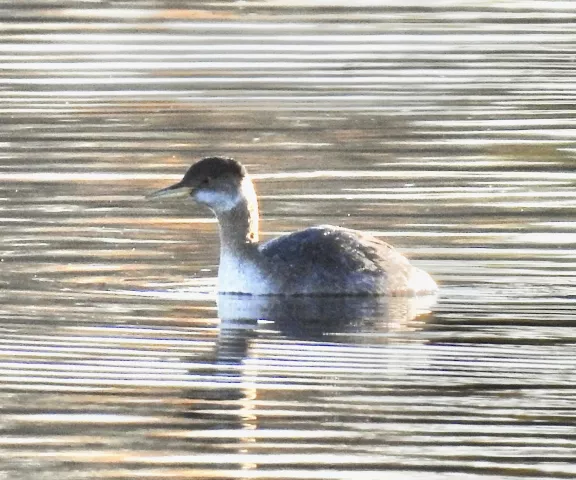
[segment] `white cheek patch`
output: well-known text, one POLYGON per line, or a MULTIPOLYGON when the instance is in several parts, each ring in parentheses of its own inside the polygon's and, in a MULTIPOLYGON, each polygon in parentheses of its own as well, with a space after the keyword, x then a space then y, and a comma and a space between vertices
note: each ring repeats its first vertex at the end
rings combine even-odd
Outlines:
POLYGON ((206 205, 217 211, 229 211, 238 205, 238 194, 228 195, 224 193, 207 190, 200 190, 195 193, 194 199, 198 202, 206 205))

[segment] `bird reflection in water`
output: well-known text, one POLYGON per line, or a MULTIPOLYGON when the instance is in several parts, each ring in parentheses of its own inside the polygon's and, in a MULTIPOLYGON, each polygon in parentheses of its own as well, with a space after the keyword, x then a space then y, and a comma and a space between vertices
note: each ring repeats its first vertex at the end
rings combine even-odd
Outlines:
MULTIPOLYGON (((415 367, 411 359, 411 348, 404 348, 404 343, 412 347, 422 341, 417 332, 432 315, 430 309, 436 300, 436 296, 406 297, 343 296, 269 296, 219 295, 217 302, 220 321, 219 336, 211 359, 213 367, 212 384, 208 389, 196 388, 186 391, 186 401, 190 408, 181 415, 199 422, 208 422, 222 437, 198 439, 192 431, 190 438, 191 445, 218 444, 222 452, 241 453, 257 451, 262 440, 257 431, 265 433, 271 417, 275 419, 275 428, 285 424, 274 415, 274 405, 294 401, 305 404, 331 403, 340 401, 332 389, 348 388, 346 379, 334 374, 337 370, 346 377, 354 378, 354 383, 360 390, 374 381, 374 370, 389 379, 415 367)), ((244 471, 258 469, 256 464, 242 463, 237 466, 244 471)), ((203 368, 190 374, 204 375, 208 372, 203 368)))
POLYGON ((406 333, 422 328, 431 315, 430 309, 436 301, 435 295, 408 297, 355 296, 270 296, 218 295, 218 314, 221 321, 217 357, 219 362, 239 362, 248 355, 249 341, 256 338, 280 338, 308 342, 356 343, 387 343, 396 334, 406 333))

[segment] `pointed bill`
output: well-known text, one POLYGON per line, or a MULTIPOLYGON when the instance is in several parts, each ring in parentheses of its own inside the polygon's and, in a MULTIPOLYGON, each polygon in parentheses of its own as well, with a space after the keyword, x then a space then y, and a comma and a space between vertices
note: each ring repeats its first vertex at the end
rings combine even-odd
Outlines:
POLYGON ((181 182, 175 184, 152 193, 146 196, 147 199, 153 200, 161 198, 180 198, 189 196, 191 192, 191 187, 183 186, 181 182))

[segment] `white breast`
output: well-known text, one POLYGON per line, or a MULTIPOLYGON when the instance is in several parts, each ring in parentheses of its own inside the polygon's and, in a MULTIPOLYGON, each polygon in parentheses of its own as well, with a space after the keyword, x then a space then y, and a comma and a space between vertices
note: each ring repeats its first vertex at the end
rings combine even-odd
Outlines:
POLYGON ((240 293, 256 295, 263 295, 273 293, 272 288, 267 279, 253 263, 248 261, 241 261, 237 258, 232 258, 228 256, 223 256, 220 260, 218 276, 218 291, 221 293, 240 293))

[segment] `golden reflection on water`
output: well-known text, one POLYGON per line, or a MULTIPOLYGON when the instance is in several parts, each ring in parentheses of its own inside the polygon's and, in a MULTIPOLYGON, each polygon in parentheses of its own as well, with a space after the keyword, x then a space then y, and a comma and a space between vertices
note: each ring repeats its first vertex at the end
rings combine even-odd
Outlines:
POLYGON ((576 7, 568 2, 454 3, 448 8, 432 1, 426 10, 385 5, 355 6, 264 2, 190 10, 166 1, 161 8, 47 8, 11 7, 12 21, 4 24, 0 101, 2 105, 0 191, 0 477, 24 479, 155 478, 388 479, 573 478, 574 351, 575 198, 572 48, 575 37, 568 25, 576 7), (215 298, 214 287, 218 258, 216 223, 208 212, 186 203, 168 208, 145 202, 145 194, 180 177, 192 160, 213 153, 237 156, 255 177, 262 202, 264 238, 321 222, 366 230, 390 240, 441 283, 439 298, 422 304, 404 299, 332 299, 327 301, 215 298))

